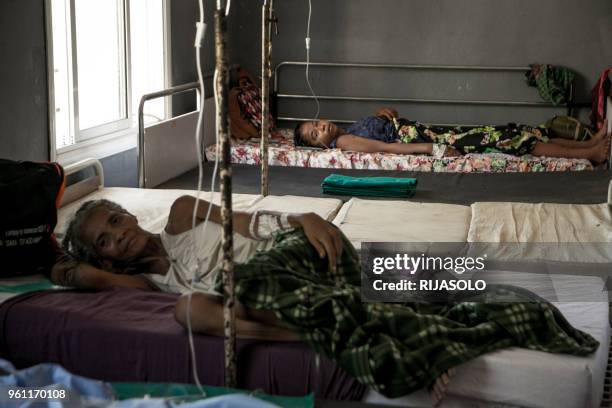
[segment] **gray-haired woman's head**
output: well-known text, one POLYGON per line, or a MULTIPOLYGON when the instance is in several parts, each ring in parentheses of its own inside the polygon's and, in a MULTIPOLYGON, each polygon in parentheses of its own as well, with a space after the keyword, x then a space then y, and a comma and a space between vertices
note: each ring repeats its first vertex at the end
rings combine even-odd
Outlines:
POLYGON ((130 213, 117 203, 104 199, 86 201, 82 204, 71 220, 62 243, 63 248, 74 255, 78 259, 97 267, 102 267, 102 263, 103 259, 101 259, 91 244, 87 242, 83 239, 82 229, 84 224, 92 212, 97 209, 102 207, 114 211, 128 214, 130 213))

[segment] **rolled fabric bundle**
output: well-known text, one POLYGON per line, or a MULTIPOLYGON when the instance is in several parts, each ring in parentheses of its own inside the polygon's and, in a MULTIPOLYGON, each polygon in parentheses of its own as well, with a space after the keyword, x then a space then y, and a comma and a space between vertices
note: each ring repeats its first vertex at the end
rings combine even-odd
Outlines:
POLYGON ((332 174, 325 178, 321 185, 323 194, 362 196, 385 197, 410 197, 414 196, 418 182, 415 178, 376 177, 353 177, 336 174, 332 174))

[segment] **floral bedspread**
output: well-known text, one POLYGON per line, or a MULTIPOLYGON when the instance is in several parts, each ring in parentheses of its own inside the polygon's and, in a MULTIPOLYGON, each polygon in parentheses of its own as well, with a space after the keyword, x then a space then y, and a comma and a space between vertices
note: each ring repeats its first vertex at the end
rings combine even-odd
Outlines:
MULTIPOLYGON (((461 172, 465 173, 476 172, 544 172, 593 170, 592 164, 587 159, 573 159, 542 157, 527 155, 518 157, 499 153, 477 154, 469 154, 459 157, 437 159, 427 155, 402 155, 383 153, 366 153, 347 151, 343 151, 339 149, 307 149, 294 146, 292 130, 284 129, 280 131, 284 138, 269 145, 269 165, 346 169, 363 169, 438 172, 461 172)), ((233 142, 231 151, 232 163, 250 164, 259 165, 261 161, 259 140, 248 140, 250 141, 233 142)), ((208 160, 213 161, 216 155, 215 145, 206 148, 206 156, 208 160)))

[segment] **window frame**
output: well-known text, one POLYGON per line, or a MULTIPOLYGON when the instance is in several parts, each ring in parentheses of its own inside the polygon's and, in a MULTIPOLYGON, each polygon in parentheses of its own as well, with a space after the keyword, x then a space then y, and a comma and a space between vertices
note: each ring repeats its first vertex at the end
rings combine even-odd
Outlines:
MULTIPOLYGON (((130 139, 130 141, 124 140, 116 144, 124 151, 137 145, 138 122, 137 117, 138 112, 132 112, 132 87, 131 54, 130 17, 130 4, 132 0, 120 0, 120 11, 122 46, 120 51, 122 98, 125 109, 125 118, 86 129, 79 129, 78 85, 75 8, 75 0, 65 0, 70 7, 69 14, 70 18, 69 39, 70 49, 68 53, 70 59, 69 64, 68 82, 71 89, 68 90, 70 110, 69 115, 72 144, 57 148, 55 121, 55 83, 54 66, 52 4, 53 0, 45 0, 45 14, 47 58, 48 104, 49 146, 50 160, 56 161, 64 155, 80 159, 77 151, 82 148, 92 155, 100 158, 106 155, 117 153, 107 145, 115 142, 116 138, 130 139), (99 149, 94 148, 98 144, 107 144, 99 149)), ((164 77, 164 88, 168 87, 171 82, 171 39, 170 4, 169 0, 161 0, 162 14, 164 77)), ((165 105, 165 119, 169 118, 172 110, 171 98, 167 98, 165 105)))

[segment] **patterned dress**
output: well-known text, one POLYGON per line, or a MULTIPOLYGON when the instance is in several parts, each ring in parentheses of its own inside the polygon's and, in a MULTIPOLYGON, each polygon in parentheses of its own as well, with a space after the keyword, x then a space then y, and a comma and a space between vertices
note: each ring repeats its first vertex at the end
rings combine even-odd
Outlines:
MULTIPOLYGON (((548 139, 548 132, 546 128, 511 124, 503 126, 455 127, 444 127, 427 125, 401 118, 390 120, 380 117, 366 117, 347 128, 346 132, 353 135, 389 143, 399 142, 408 143, 429 143, 452 146, 463 154, 472 153, 504 153, 518 156, 530 153, 538 142, 546 143, 548 139)), ((335 148, 336 144, 334 140, 329 147, 335 148)))

